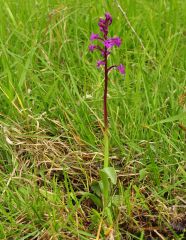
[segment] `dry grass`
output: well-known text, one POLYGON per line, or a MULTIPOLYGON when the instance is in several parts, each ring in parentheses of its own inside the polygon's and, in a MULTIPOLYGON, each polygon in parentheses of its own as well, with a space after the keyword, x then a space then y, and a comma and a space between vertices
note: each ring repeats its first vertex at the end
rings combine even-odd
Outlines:
MULTIPOLYGON (((71 149, 71 145, 63 140, 61 136, 55 137, 51 137, 46 130, 40 128, 36 131, 29 132, 20 126, 16 125, 13 127, 3 127, 6 141, 10 146, 18 164, 18 165, 11 178, 24 180, 25 173, 32 172, 36 183, 40 187, 44 186, 46 179, 48 183, 54 178, 63 184, 64 180, 64 170, 67 175, 77 197, 81 196, 81 192, 91 191, 91 184, 99 179, 99 172, 102 162, 102 154, 98 152, 88 152, 85 145, 81 146, 76 145, 76 149, 71 149), (45 181, 39 173, 41 169, 45 172, 45 181), (15 171, 19 174, 14 177, 15 171)), ((185 201, 182 197, 182 192, 175 192, 175 198, 177 198, 177 205, 171 205, 165 199, 154 195, 155 192, 151 191, 148 175, 146 177, 142 185, 139 181, 140 171, 143 167, 140 161, 143 154, 137 154, 133 156, 133 161, 123 165, 123 160, 115 155, 111 158, 112 162, 118 167, 118 187, 115 188, 115 192, 113 196, 118 196, 120 186, 128 190, 128 207, 125 197, 121 195, 117 201, 115 218, 118 225, 121 230, 121 235, 127 236, 127 232, 134 234, 144 232, 146 239, 164 239, 171 238, 174 234, 174 230, 179 233, 183 232, 186 227, 184 209, 185 211, 185 201), (135 173, 133 168, 135 165, 135 173)), ((80 207, 76 214, 77 221, 81 221, 83 227, 83 231, 88 231, 90 223, 90 216, 92 209, 97 208, 90 199, 86 199, 81 202, 80 207)), ((46 230, 36 239, 58 239, 57 237, 51 236, 46 230)), ((69 232, 62 231, 61 233, 64 239, 76 239, 69 232)), ((17 217, 17 223, 25 224, 25 216, 21 215, 17 217)), ((67 194, 63 201, 66 205, 67 198, 67 194)), ((69 215, 67 210, 67 216, 63 215, 64 218, 69 215)), ((75 137, 74 142, 78 140, 75 137)), ((96 234, 96 228, 93 233, 96 234)))

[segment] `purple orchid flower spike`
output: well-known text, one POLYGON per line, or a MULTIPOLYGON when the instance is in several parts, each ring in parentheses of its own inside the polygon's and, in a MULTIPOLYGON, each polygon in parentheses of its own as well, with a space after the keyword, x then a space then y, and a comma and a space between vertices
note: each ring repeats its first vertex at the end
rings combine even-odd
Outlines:
MULTIPOLYGON (((100 51, 104 59, 99 61, 98 60, 97 67, 99 67, 104 64, 98 64, 102 62, 102 63, 107 64, 107 59, 111 52, 111 49, 115 46, 120 47, 122 42, 120 38, 118 37, 114 37, 108 38, 108 33, 109 27, 112 23, 112 16, 109 14, 111 13, 105 13, 105 18, 100 18, 98 24, 101 34, 92 33, 90 37, 91 42, 92 41, 99 40, 98 44, 99 43, 101 42, 101 44, 97 45, 91 44, 89 47, 89 51, 94 52, 92 51, 96 50, 100 51)), ((106 66, 107 70, 107 73, 112 69, 116 67, 119 71, 121 74, 125 74, 125 69, 123 65, 122 64, 118 65, 119 66, 114 65, 110 67, 106 66)))
POLYGON ((109 27, 112 23, 112 17, 109 13, 105 13, 105 17, 104 18, 100 18, 98 24, 100 32, 100 34, 92 33, 89 40, 93 41, 98 40, 97 45, 90 44, 89 49, 92 53, 94 50, 98 50, 101 54, 103 58, 102 60, 97 61, 97 67, 99 68, 102 66, 104 66, 105 79, 104 84, 105 82, 104 93, 104 124, 106 130, 108 127, 107 103, 107 98, 108 78, 108 74, 111 70, 115 68, 123 75, 125 74, 125 68, 122 64, 118 65, 116 65, 108 66, 108 56, 110 55, 111 51, 111 50, 114 46, 119 47, 121 46, 121 39, 118 37, 112 37, 110 38, 108 37, 109 27))

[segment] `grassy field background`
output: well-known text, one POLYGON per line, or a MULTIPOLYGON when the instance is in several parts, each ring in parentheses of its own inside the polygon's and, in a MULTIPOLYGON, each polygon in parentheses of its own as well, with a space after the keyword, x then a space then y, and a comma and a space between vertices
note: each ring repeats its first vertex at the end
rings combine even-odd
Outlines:
POLYGON ((0 132, 0 239, 16 240, 35 239, 41 240, 60 239, 184 239, 186 197, 185 144, 185 132, 179 125, 183 126, 186 122, 184 113, 186 77, 186 0, 120 0, 121 7, 127 13, 125 18, 115 1, 55 0, 0 0, 0 132), (110 156, 111 161, 117 170, 118 182, 112 193, 115 210, 114 226, 107 226, 101 217, 101 210, 96 208, 90 199, 82 198, 81 192, 91 192, 91 183, 98 179, 99 171, 103 161, 102 148, 102 113, 103 73, 95 67, 98 56, 90 54, 88 50, 90 32, 98 32, 97 20, 106 12, 110 12, 113 18, 110 34, 122 37, 122 47, 113 51, 110 63, 123 63, 126 67, 125 79, 116 72, 110 73, 109 94, 110 156), (133 33, 131 26, 135 29, 136 34, 133 33), (131 22, 129 26, 126 17, 131 22), (99 235, 99 225, 102 229, 99 235))

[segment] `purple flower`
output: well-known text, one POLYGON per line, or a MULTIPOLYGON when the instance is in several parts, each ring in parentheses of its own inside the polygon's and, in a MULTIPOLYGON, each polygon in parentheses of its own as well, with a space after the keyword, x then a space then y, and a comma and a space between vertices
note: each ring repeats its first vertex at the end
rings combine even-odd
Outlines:
POLYGON ((120 73, 124 75, 125 73, 125 67, 121 64, 116 68, 118 69, 120 73))
POLYGON ((104 37, 106 37, 108 33, 108 25, 109 27, 112 23, 112 18, 110 14, 109 13, 105 13, 105 19, 100 18, 98 25, 100 27, 100 31, 104 33, 104 37))
POLYGON ((90 39, 91 41, 96 40, 100 38, 99 35, 100 34, 96 34, 92 33, 90 37, 90 39))
POLYGON ((111 25, 112 23, 112 18, 110 14, 109 13, 105 13, 105 17, 107 22, 108 22, 108 25, 111 25))
POLYGON ((120 47, 121 43, 121 39, 118 37, 114 38, 113 39, 116 46, 120 47))
POLYGON ((108 27, 105 20, 101 18, 100 19, 98 25, 100 27, 100 31, 104 33, 104 35, 107 35, 108 33, 108 27))
POLYGON ((95 44, 90 44, 89 49, 92 53, 93 52, 96 50, 98 50, 102 56, 103 58, 103 60, 98 60, 97 63, 97 67, 99 68, 102 66, 106 67, 105 68, 105 73, 107 74, 113 69, 117 69, 121 74, 125 74, 125 68, 121 63, 118 67, 117 65, 108 66, 108 54, 109 56, 111 52, 111 48, 114 46, 120 47, 121 43, 121 39, 118 37, 114 37, 108 38, 108 33, 109 27, 112 23, 112 18, 110 14, 109 13, 105 13, 105 18, 100 18, 98 24, 99 27, 101 32, 100 34, 92 33, 90 37, 90 41, 99 40, 98 43, 99 44, 93 45, 95 44), (102 45, 100 43, 101 41, 102 45))
POLYGON ((101 65, 105 65, 105 61, 103 60, 98 60, 97 62, 97 66, 99 69, 101 65))
POLYGON ((116 38, 110 38, 104 41, 104 44, 106 48, 113 48, 111 47, 116 46, 120 47, 121 43, 121 39, 118 37, 114 37, 116 38))
POLYGON ((91 44, 90 46, 89 44, 89 51, 92 52, 97 48, 96 46, 91 44))

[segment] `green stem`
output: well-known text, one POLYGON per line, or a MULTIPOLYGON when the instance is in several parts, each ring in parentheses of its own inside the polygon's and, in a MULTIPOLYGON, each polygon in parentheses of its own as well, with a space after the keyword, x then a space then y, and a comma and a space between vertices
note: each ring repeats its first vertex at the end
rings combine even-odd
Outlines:
POLYGON ((104 131, 104 167, 109 167, 109 138, 108 133, 108 129, 107 127, 104 131))

